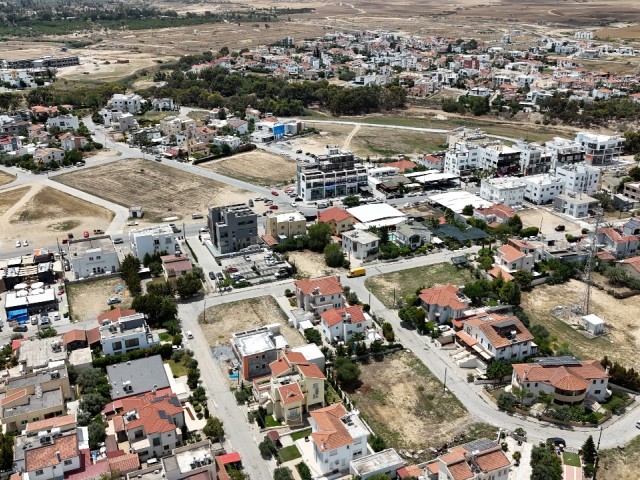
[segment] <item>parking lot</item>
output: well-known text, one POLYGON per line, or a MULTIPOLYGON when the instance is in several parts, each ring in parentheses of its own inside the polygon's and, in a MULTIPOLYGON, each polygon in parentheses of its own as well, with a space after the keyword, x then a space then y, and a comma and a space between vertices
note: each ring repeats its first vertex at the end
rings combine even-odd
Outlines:
POLYGON ((269 282, 288 277, 291 273, 291 266, 277 255, 266 249, 259 249, 232 257, 221 258, 222 268, 233 281, 235 283, 247 282, 251 284, 257 284, 269 282))

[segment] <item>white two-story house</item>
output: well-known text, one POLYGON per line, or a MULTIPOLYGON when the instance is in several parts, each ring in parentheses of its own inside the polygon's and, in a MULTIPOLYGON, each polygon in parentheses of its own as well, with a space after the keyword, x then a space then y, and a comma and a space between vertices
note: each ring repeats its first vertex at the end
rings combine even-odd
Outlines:
POLYGON ((479 314, 464 321, 462 331, 457 332, 457 337, 469 348, 475 350, 484 360, 504 360, 508 362, 521 360, 534 355, 537 351, 537 346, 533 341, 534 337, 517 317, 497 314, 479 314))
POLYGON ((364 312, 361 305, 356 305, 338 309, 330 309, 320 314, 321 320, 320 325, 322 333, 328 343, 341 342, 348 342, 355 334, 359 333, 364 335, 367 329, 371 327, 373 320, 366 312, 364 312))
POLYGON ((422 290, 419 296, 422 308, 426 309, 427 315, 427 320, 442 324, 451 319, 456 319, 464 316, 464 310, 468 308, 471 302, 469 298, 465 296, 459 288, 453 285, 436 285, 436 286, 422 290))
POLYGON ((325 475, 342 472, 347 472, 351 461, 367 454, 368 450, 367 444, 369 432, 360 418, 357 410, 347 411, 342 403, 336 403, 324 408, 312 411, 309 420, 312 430, 311 436, 313 443, 313 457, 318 471, 325 475))
POLYGON ((334 308, 342 308, 344 305, 343 288, 337 276, 329 276, 320 278, 296 280, 294 283, 296 289, 295 294, 298 307, 302 308, 306 311, 311 312, 318 316, 325 311, 334 308))

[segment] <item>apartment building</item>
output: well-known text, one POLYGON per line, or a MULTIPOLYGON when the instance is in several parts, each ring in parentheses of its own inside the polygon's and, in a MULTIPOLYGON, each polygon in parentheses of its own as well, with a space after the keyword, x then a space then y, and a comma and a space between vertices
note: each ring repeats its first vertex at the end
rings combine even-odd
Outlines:
POLYGON ((112 239, 107 235, 103 235, 86 238, 71 239, 69 242, 69 255, 68 257, 75 279, 86 278, 96 275, 117 272, 120 266, 118 253, 116 252, 112 239))
POLYGON ((145 315, 141 313, 134 314, 120 317, 116 322, 109 323, 105 322, 99 327, 101 348, 105 356, 121 354, 134 350, 147 348, 158 345, 160 342, 158 334, 152 332, 147 324, 145 315))
POLYGON ((588 164, 593 165, 602 165, 609 164, 618 160, 624 149, 625 139, 618 135, 604 135, 585 132, 579 132, 576 136, 576 142, 582 145, 585 150, 585 159, 588 164))
POLYGON ((258 240, 257 221, 257 214, 245 204, 233 204, 223 206, 210 208, 208 214, 208 224, 213 244, 221 254, 236 252, 244 248, 257 244, 258 240))
POLYGON ((541 205, 551 203, 553 199, 564 192, 565 184, 564 179, 554 177, 548 174, 541 174, 537 175, 526 176, 521 179, 525 185, 524 199, 534 204, 541 205))
POLYGON ((79 120, 77 116, 70 114, 62 114, 57 116, 48 118, 47 121, 47 129, 50 129, 51 127, 55 127, 61 130, 79 130, 79 120))
POLYGON ((137 94, 129 93, 131 94, 114 94, 110 101, 111 109, 126 113, 139 114, 142 110, 142 97, 137 94))
POLYGON ((519 142, 513 147, 520 151, 520 173, 526 176, 548 173, 552 166, 552 154, 539 144, 524 142, 519 142))
POLYGON ((485 200, 498 204, 503 204, 511 207, 521 205, 523 201, 526 187, 525 183, 522 179, 511 177, 499 177, 495 178, 483 179, 481 183, 480 197, 485 200))
POLYGON ((553 140, 545 142, 544 146, 547 153, 550 154, 551 158, 552 169, 555 169, 559 165, 563 165, 585 162, 585 148, 578 142, 560 137, 554 137, 553 140))
POLYGON ((306 220, 303 215, 296 211, 297 212, 275 214, 277 213, 269 213, 266 218, 265 230, 265 234, 270 235, 276 240, 288 238, 306 234, 306 220))
POLYGON ((575 218, 583 218, 594 214, 600 203, 598 200, 587 195, 571 193, 560 195, 554 199, 554 210, 575 218))
POLYGON ((268 327, 261 327, 256 329, 235 333, 232 335, 231 342, 232 349, 241 366, 241 373, 243 380, 250 380, 270 374, 270 364, 277 360, 277 350, 286 347, 286 342, 282 336, 275 333, 268 327))
POLYGON ((366 230, 360 230, 356 229, 343 232, 342 235, 342 249, 347 257, 359 260, 369 260, 377 258, 379 250, 379 246, 380 238, 375 234, 366 230))
POLYGON ((572 165, 566 165, 557 167, 555 171, 555 177, 564 182, 564 189, 563 193, 585 193, 592 196, 597 191, 601 173, 599 167, 594 167, 584 164, 574 164, 572 165))
POLYGON ((496 143, 484 144, 480 146, 479 154, 478 168, 485 170, 490 170, 499 175, 506 175, 518 173, 520 169, 520 158, 521 152, 516 149, 497 142, 496 143))
POLYGON ((368 185, 367 169, 362 164, 360 159, 354 156, 352 152, 333 147, 326 146, 324 155, 319 155, 312 163, 302 162, 297 164, 296 187, 297 195, 305 201, 311 201, 357 194, 368 185))
POLYGON ((131 251, 139 260, 143 260, 145 254, 152 255, 156 253, 176 254, 176 241, 173 230, 170 225, 157 225, 140 229, 130 231, 129 238, 131 245, 131 251))
POLYGON ((637 202, 640 201, 640 182, 626 182, 624 185, 623 195, 637 202))
POLYGON ((464 142, 455 142, 453 148, 448 150, 445 154, 443 172, 453 174, 462 177, 471 176, 478 167, 480 154, 480 149, 478 145, 469 143, 462 141, 464 142))

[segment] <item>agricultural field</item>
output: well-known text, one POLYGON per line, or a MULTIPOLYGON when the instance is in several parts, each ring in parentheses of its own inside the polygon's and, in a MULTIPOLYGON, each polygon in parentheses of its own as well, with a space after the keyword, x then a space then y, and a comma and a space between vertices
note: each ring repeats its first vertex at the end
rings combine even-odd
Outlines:
POLYGON ((394 303, 394 297, 397 301, 415 293, 419 287, 428 288, 436 284, 447 284, 462 285, 473 280, 473 276, 469 270, 456 267, 449 263, 441 263, 427 266, 413 268, 391 273, 383 274, 368 278, 365 283, 366 287, 387 307, 392 308, 394 303))
POLYGON ((281 333, 286 339, 289 345, 293 348, 307 343, 297 330, 287 325, 287 317, 272 296, 263 296, 214 306, 207 308, 206 312, 199 314, 198 321, 210 346, 228 345, 230 337, 234 333, 275 323, 281 323, 281 333))
POLYGON ((296 169, 296 161, 287 157, 260 150, 258 149, 250 152, 242 153, 229 157, 200 164, 199 166, 223 175, 227 176, 258 185, 270 187, 293 183, 295 181, 296 169))
POLYGON ((107 305, 107 300, 112 297, 117 296, 123 301, 115 306, 124 309, 130 308, 132 299, 127 289, 125 288, 123 280, 119 277, 108 278, 68 285, 66 293, 67 293, 70 309, 71 321, 78 322, 95 319, 97 316, 110 310, 110 306, 107 305))
POLYGON ((495 429, 490 428, 490 432, 473 432, 480 429, 478 425, 469 425, 471 417, 456 397, 448 391, 444 393, 442 385, 422 362, 410 352, 404 351, 385 356, 383 360, 359 365, 361 370, 360 385, 355 391, 349 394, 364 418, 376 434, 384 438, 388 446, 396 449, 424 451, 419 460, 426 460, 430 456, 429 447, 441 447, 443 443, 452 441, 453 437, 464 431, 466 435, 481 434, 494 435, 495 429))
POLYGON ((0 186, 8 184, 14 181, 16 177, 13 175, 3 171, 0 171, 0 186))
POLYGON ((41 244, 55 243, 56 239, 65 235, 68 231, 91 230, 96 228, 107 229, 114 216, 112 211, 55 189, 38 184, 13 189, 0 193, 0 204, 3 208, 0 217, 0 241, 22 239, 33 240, 37 238, 41 244))
POLYGON ((567 313, 561 320, 551 315, 551 309, 558 306, 564 306, 569 311, 572 305, 583 301, 585 284, 577 280, 571 280, 567 283, 559 285, 542 285, 522 294, 522 306, 530 318, 533 325, 542 324, 556 340, 556 344, 567 343, 570 350, 580 358, 601 360, 605 355, 627 367, 634 367, 637 363, 637 352, 640 347, 640 326, 636 320, 640 309, 640 296, 635 296, 625 299, 616 299, 596 288, 592 288, 592 313, 600 316, 605 320, 608 336, 591 339, 587 338, 571 325, 579 321, 579 317, 571 316, 567 313))
POLYGON ((226 204, 246 202, 250 197, 249 192, 229 186, 217 181, 154 162, 139 159, 99 166, 57 176, 54 180, 69 186, 92 194, 128 208, 133 205, 143 206, 144 214, 143 221, 155 223, 161 222, 163 217, 174 216, 185 221, 191 221, 192 212, 206 212, 209 207, 226 204))

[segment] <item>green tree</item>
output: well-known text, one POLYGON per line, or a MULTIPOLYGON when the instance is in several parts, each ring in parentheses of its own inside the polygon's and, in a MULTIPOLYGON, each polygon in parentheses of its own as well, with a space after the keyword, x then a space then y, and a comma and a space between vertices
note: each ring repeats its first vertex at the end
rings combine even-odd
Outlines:
POLYGON ((304 330, 304 336, 308 343, 313 343, 319 346, 322 345, 322 338, 320 332, 314 328, 308 328, 304 330))
POLYGON ((374 452, 378 452, 386 449, 387 448, 385 440, 381 436, 375 435, 371 435, 369 438, 369 442, 374 452))
POLYGON ((512 218, 511 217, 507 223, 507 224, 511 229, 512 232, 516 234, 520 232, 522 230, 523 226, 522 221, 519 215, 515 214, 512 218))
POLYGON ((531 283, 533 280, 533 275, 529 272, 525 270, 518 270, 513 273, 514 280, 519 286, 522 291, 527 291, 531 290, 531 283))
POLYGON ((90 368, 86 369, 82 369, 78 375, 76 380, 76 384, 80 387, 82 393, 84 393, 95 390, 98 387, 104 385, 108 385, 108 380, 106 376, 102 370, 97 368, 90 368))
POLYGON ((414 326, 421 333, 425 332, 426 328, 425 319, 426 321, 426 314, 425 310, 420 307, 410 305, 403 307, 398 311, 398 315, 401 320, 410 324, 414 326))
POLYGON ((304 462, 301 462, 296 465, 296 468, 302 480, 312 480, 313 476, 309 468, 304 462))
POLYGON ((88 427, 89 443, 89 448, 92 450, 97 450, 102 442, 104 442, 106 435, 104 424, 102 419, 97 419, 91 422, 88 427))
POLYGON ((474 208, 473 205, 469 204, 463 207, 462 214, 468 216, 472 216, 474 212, 474 208))
POLYGON ((58 334, 55 328, 49 327, 47 328, 41 329, 38 333, 38 337, 41 339, 54 337, 58 335, 58 334))
POLYGON ((141 292, 141 283, 139 273, 141 263, 136 257, 131 254, 127 254, 121 264, 120 273, 127 286, 127 287, 132 295, 136 295, 141 292))
POLYGON ((503 410, 508 411, 514 411, 516 402, 516 397, 512 394, 508 392, 502 392, 498 398, 497 403, 498 407, 503 410))
POLYGON ((202 289, 202 282, 194 273, 189 273, 176 279, 176 290, 182 299, 187 298, 194 296, 202 289))
POLYGON ((108 403, 109 399, 104 397, 98 393, 88 393, 83 395, 80 401, 79 406, 80 409, 85 412, 92 418, 102 411, 106 404, 108 403))
POLYGON ((563 476, 562 466, 560 458, 548 445, 542 443, 539 445, 532 448, 530 464, 533 469, 529 480, 562 480, 563 476))
POLYGON ((353 386, 358 382, 361 372, 359 366, 349 359, 345 357, 337 357, 334 363, 334 369, 338 382, 343 386, 353 386))
POLYGON ((11 469, 13 466, 13 435, 8 433, 4 433, 0 432, 0 470, 5 471, 11 469))
POLYGON ((486 371, 487 378, 492 380, 501 381, 501 379, 511 374, 513 370, 510 364, 503 360, 498 359, 494 359, 488 363, 486 371))
POLYGON ((175 319, 177 315, 177 305, 174 298, 150 293, 145 295, 137 295, 132 302, 132 308, 141 313, 147 314, 147 322, 153 327, 158 327, 162 325, 167 321, 175 319))
POLYGON ((309 239, 309 248, 314 251, 323 252, 326 245, 330 242, 331 234, 330 227, 328 223, 319 223, 312 225, 308 228, 307 235, 309 239))
POLYGON ((590 434, 589 436, 582 446, 582 455, 583 461, 587 464, 594 464, 596 459, 597 453, 595 443, 592 436, 590 434))
POLYGON ((346 208, 352 208, 360 205, 360 199, 358 196, 354 195, 349 195, 351 196, 344 197, 342 201, 343 206, 346 208))
POLYGON ((208 437, 213 439, 220 440, 224 437, 224 433, 223 423, 216 417, 209 417, 205 426, 202 431, 208 437))
POLYGON ((277 453, 278 449, 274 442, 270 438, 265 438, 259 445, 259 449, 261 456, 265 459, 269 459, 273 457, 273 455, 277 453))
POLYGON ((343 266, 345 259, 341 248, 339 244, 335 243, 330 243, 324 247, 324 256, 327 266, 335 268, 343 266))
POLYGON ((505 304, 515 306, 519 306, 521 301, 521 292, 520 287, 518 283, 514 281, 506 282, 502 286, 499 291, 499 297, 502 303, 505 304))
POLYGON ((276 480, 293 480, 293 478, 291 470, 287 467, 279 467, 275 469, 274 470, 273 475, 273 479, 276 480))

